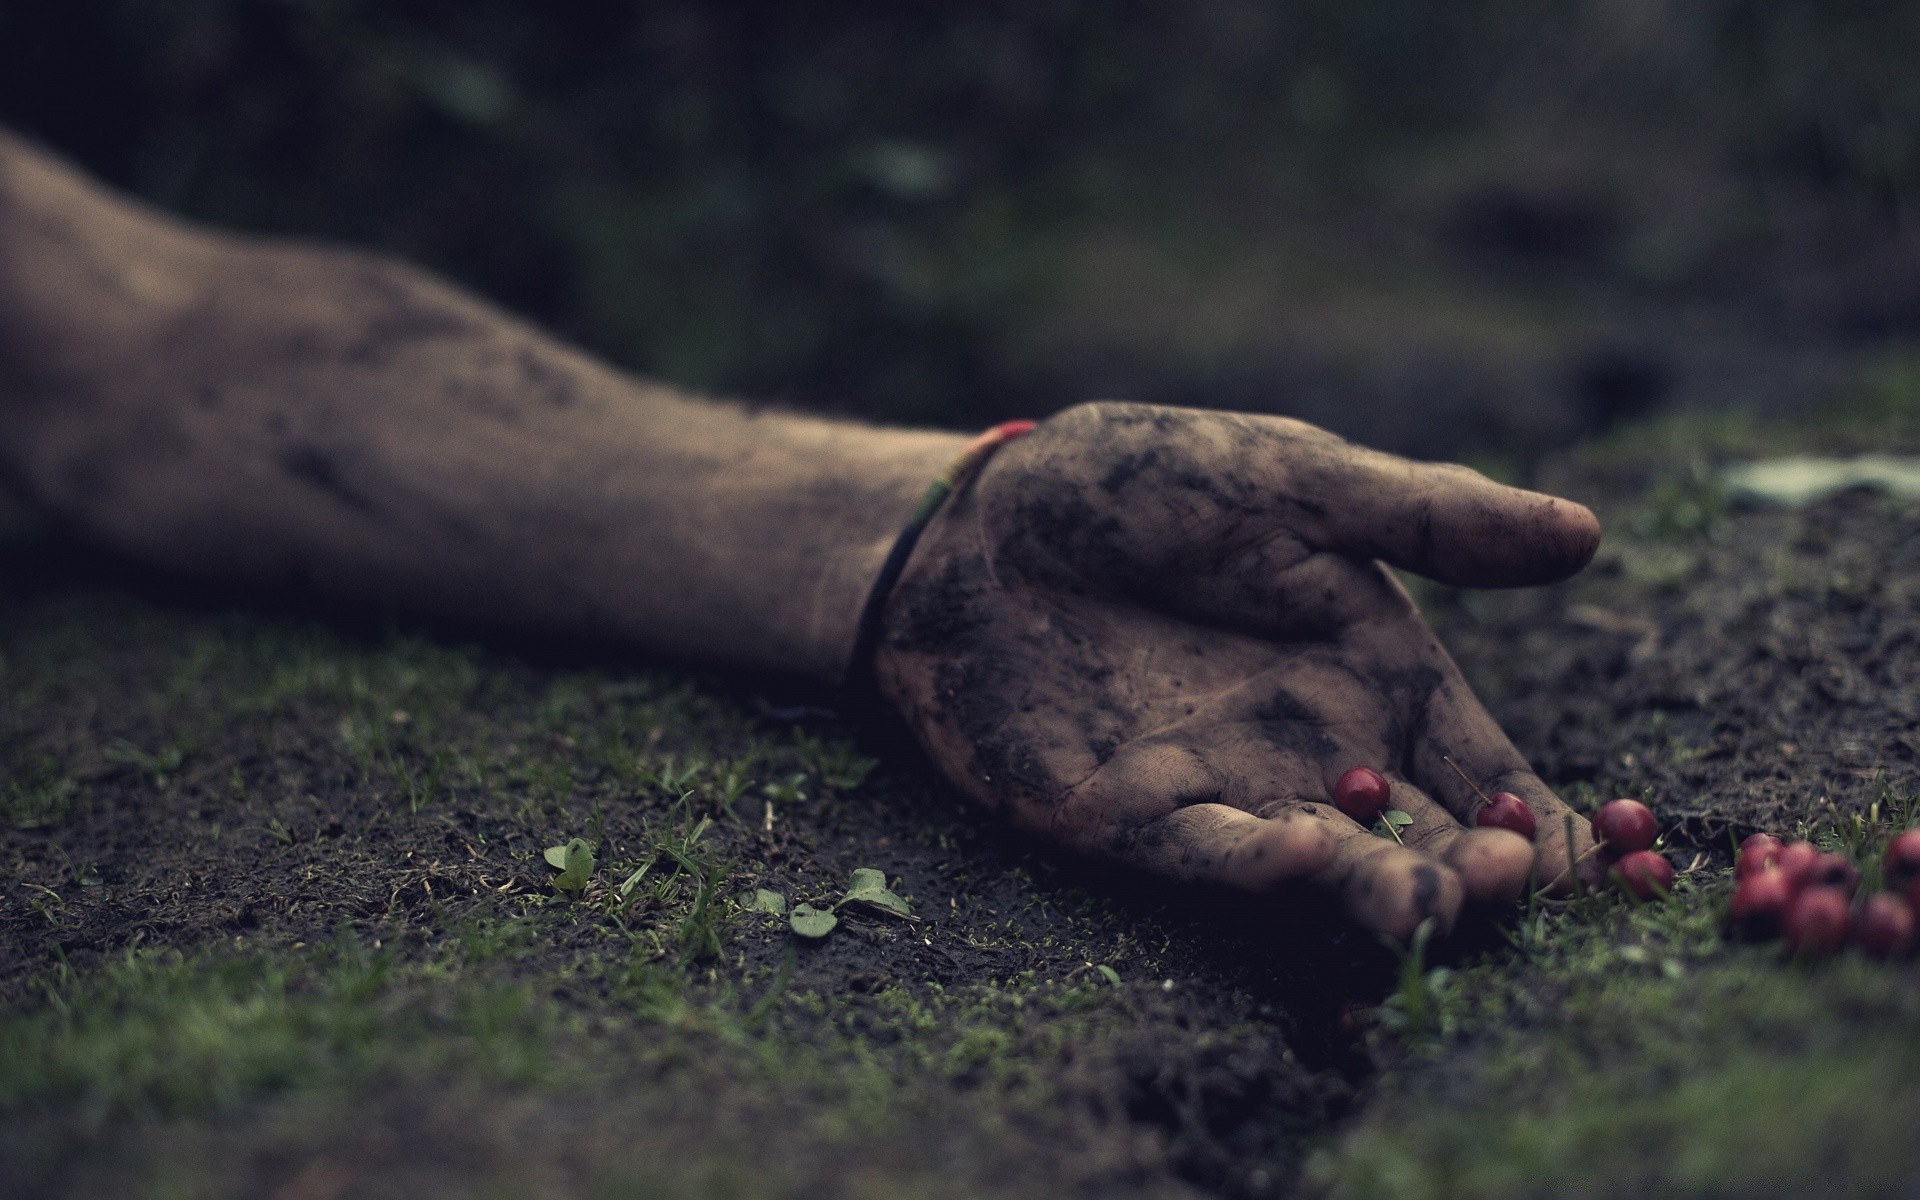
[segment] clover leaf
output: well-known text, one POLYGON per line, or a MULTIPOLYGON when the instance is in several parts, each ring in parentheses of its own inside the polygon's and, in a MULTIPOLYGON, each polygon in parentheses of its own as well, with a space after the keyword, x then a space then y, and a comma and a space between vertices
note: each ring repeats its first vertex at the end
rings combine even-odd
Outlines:
POLYGON ((838 919, 832 910, 819 909, 809 904, 802 903, 794 907, 789 916, 789 922, 793 932, 803 937, 814 939, 825 937, 838 925, 838 919))
POLYGON ((853 873, 847 891, 835 908, 851 903, 860 903, 870 905, 892 915, 909 920, 915 919, 907 902, 887 887, 885 873, 871 868, 858 868, 853 873))
POLYGON ((744 911, 764 913, 774 915, 784 915, 787 910, 785 898, 780 893, 764 888, 758 888, 751 895, 743 894, 740 903, 744 911))
POLYGON ((584 839, 575 837, 565 844, 547 848, 544 852, 545 861, 559 870, 560 874, 551 881, 555 888, 579 895, 588 885, 595 868, 595 860, 591 845, 584 839))

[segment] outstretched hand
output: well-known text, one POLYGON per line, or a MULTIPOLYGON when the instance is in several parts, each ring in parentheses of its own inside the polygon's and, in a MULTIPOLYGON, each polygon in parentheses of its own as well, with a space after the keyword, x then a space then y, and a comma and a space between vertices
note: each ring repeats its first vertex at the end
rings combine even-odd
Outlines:
POLYGON ((1362 926, 1404 939, 1428 916, 1449 929, 1465 903, 1510 904, 1534 879, 1560 889, 1592 844, 1587 822, 1572 813, 1536 776, 1477 700, 1384 562, 1454 585, 1504 587, 1557 582, 1582 568, 1596 549, 1600 529, 1589 510, 1567 501, 1499 485, 1463 467, 1416 463, 1355 446, 1308 424, 1281 418, 1099 402, 1067 409, 1003 450, 934 517, 891 597, 876 661, 877 679, 946 774, 966 793, 1026 829, 1079 851, 1170 877, 1259 891, 1300 879, 1328 890, 1362 926), (1398 845, 1348 820, 1329 801, 1334 782, 1351 766, 1375 767, 1391 780, 1394 805, 1414 818, 1398 845), (1448 759, 1485 792, 1517 792, 1537 817, 1538 840, 1469 824, 1480 798, 1448 759))

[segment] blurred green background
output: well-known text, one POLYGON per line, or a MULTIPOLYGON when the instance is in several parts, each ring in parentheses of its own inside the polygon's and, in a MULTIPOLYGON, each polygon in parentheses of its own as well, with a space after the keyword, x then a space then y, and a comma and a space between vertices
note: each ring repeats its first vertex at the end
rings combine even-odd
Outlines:
POLYGON ((440 270, 625 366, 694 388, 892 420, 971 426, 1101 395, 1290 412, 1416 454, 1529 453, 1663 405, 1738 403, 1774 410, 1820 403, 1878 364, 1912 354, 1920 300, 1920 5, 1839 0, 1320 2, 776 4, 94 0, 0 6, 0 118, 162 206, 229 226, 378 245, 440 270))

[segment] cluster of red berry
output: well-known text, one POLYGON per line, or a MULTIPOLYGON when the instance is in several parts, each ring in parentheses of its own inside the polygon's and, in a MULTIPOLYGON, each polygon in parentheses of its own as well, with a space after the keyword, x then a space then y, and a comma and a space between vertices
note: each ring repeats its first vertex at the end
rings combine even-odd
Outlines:
POLYGON ((1920 909, 1920 829, 1908 829, 1890 841, 1883 859, 1883 881, 1887 889, 1867 897, 1855 910, 1855 895, 1860 883, 1859 872, 1848 858, 1801 841, 1785 843, 1770 834, 1753 834, 1742 843, 1735 869, 1736 885, 1728 916, 1737 933, 1758 940, 1783 937, 1791 953, 1808 957, 1825 957, 1838 952, 1851 940, 1865 953, 1880 959, 1908 954, 1915 947, 1916 909, 1920 909))
MULTIPOLYGON (((1389 811, 1391 788, 1389 781, 1380 773, 1368 767, 1354 767, 1342 774, 1333 789, 1334 804, 1341 812, 1362 825, 1370 826, 1389 811)), ((1532 841, 1536 833, 1536 821, 1532 812, 1517 794, 1501 791, 1488 796, 1481 792, 1484 802, 1475 815, 1475 823, 1480 826, 1505 828, 1532 841)))
MULTIPOLYGON (((1785 843, 1770 834, 1753 834, 1741 844, 1729 917, 1736 932, 1759 941, 1782 936, 1792 953, 1813 958, 1835 954, 1851 940, 1866 954, 1885 959, 1910 953, 1916 945, 1916 913, 1920 911, 1920 827, 1902 832, 1889 843, 1883 861, 1884 890, 1854 905, 1861 876, 1850 860, 1804 841, 1785 843)), ((1621 889, 1645 901, 1669 893, 1676 877, 1671 863, 1654 849, 1658 823, 1645 803, 1622 797, 1599 807, 1591 822, 1598 850, 1611 860, 1610 876, 1621 889)), ((1367 827, 1390 814, 1391 784, 1381 773, 1364 766, 1343 772, 1332 792, 1337 809, 1367 827)), ((1534 814, 1517 794, 1504 791, 1486 795, 1474 818, 1476 825, 1508 829, 1532 841, 1538 831, 1534 814)))
MULTIPOLYGON (((1652 812, 1638 800, 1621 798, 1602 806, 1592 822, 1600 849, 1614 858, 1613 875, 1622 887, 1645 900, 1669 891, 1675 874, 1667 860, 1651 849, 1658 829, 1652 812)), ((1368 767, 1354 767, 1341 774, 1332 792, 1336 808, 1358 823, 1369 826, 1389 815, 1392 785, 1382 774, 1368 767)), ((1477 826, 1506 829, 1532 841, 1537 833, 1536 816, 1519 795, 1504 790, 1487 795, 1463 771, 1460 775, 1483 801, 1473 817, 1477 826)))
POLYGON ((1654 899, 1671 891, 1676 872, 1666 858, 1652 849, 1657 833, 1657 823, 1651 810, 1641 801, 1620 797, 1601 806, 1592 818, 1592 828, 1600 850, 1612 859, 1610 875, 1619 887, 1642 900, 1654 899))

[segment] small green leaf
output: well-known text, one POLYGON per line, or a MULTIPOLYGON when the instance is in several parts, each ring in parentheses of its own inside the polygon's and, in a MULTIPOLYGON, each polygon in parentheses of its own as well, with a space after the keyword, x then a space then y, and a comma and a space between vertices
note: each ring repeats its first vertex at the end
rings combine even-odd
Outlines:
POLYGON ((1389 810, 1379 815, 1370 831, 1376 835, 1390 838, 1397 843, 1404 844, 1400 831, 1403 826, 1396 823, 1394 818, 1407 816, 1400 810, 1389 810))
POLYGON ((632 872, 618 887, 619 894, 624 899, 630 896, 634 889, 651 869, 657 859, 652 859, 644 863, 632 872))
POLYGON ((802 903, 793 908, 788 919, 793 932, 803 937, 815 939, 825 937, 838 925, 838 917, 830 910, 819 909, 809 904, 802 903))
POLYGON ((849 791, 859 787, 879 764, 877 759, 853 756, 842 763, 822 770, 822 781, 837 791, 849 791))
POLYGON ((858 868, 852 873, 847 893, 850 897, 856 894, 887 890, 886 879, 883 872, 872 868, 858 868))
POLYGON ((553 880, 553 885, 558 889, 579 894, 587 887, 595 868, 595 861, 591 846, 585 839, 575 838, 563 845, 547 848, 543 853, 544 860, 561 871, 553 880))
POLYGON ((787 909, 785 898, 779 893, 763 887, 749 895, 743 894, 740 902, 744 911, 765 913, 778 916, 785 914, 787 909))
POLYGON ((1413 823, 1413 817, 1405 811, 1396 809, 1389 809, 1383 814, 1383 818, 1388 824, 1398 828, 1405 828, 1413 823))
POLYGON ((1118 972, 1110 966, 1105 964, 1101 964, 1096 967, 1096 971, 1110 984, 1117 987, 1121 985, 1121 978, 1118 972))
POLYGON ((907 902, 887 887, 884 872, 870 868, 860 868, 853 872, 847 892, 835 906, 836 908, 849 903, 868 904, 888 913, 911 921, 915 919, 907 902))

